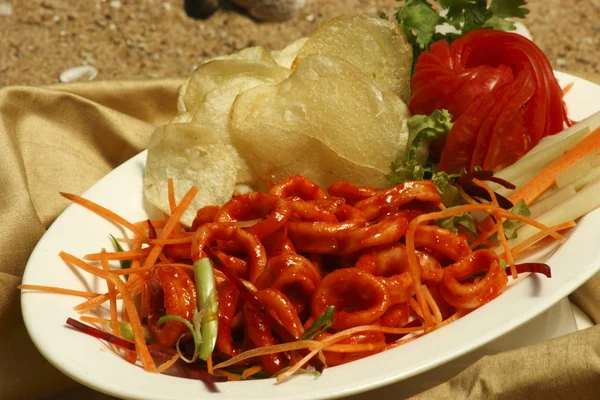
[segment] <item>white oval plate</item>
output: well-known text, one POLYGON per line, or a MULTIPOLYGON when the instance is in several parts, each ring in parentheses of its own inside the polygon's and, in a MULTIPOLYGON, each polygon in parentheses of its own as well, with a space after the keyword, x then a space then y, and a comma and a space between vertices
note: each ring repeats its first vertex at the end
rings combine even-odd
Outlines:
MULTIPOLYGON (((600 208, 583 218, 567 239, 547 262, 552 266, 553 278, 530 276, 513 286, 495 300, 448 326, 398 348, 339 367, 328 369, 319 377, 300 375, 282 384, 275 384, 274 380, 231 382, 218 384, 220 394, 207 393, 201 382, 168 376, 151 374, 122 360, 98 340, 69 328, 65 324, 67 317, 78 317, 72 308, 82 300, 68 296, 34 292, 22 293, 22 313, 29 334, 42 355, 60 370, 77 381, 101 392, 128 399, 197 399, 202 397, 236 399, 312 399, 340 397, 380 387, 424 372, 479 347, 527 322, 569 294, 600 269, 600 250, 596 239, 600 236, 600 208)), ((79 257, 104 247, 111 249, 108 234, 123 235, 118 228, 78 205, 72 205, 53 223, 32 253, 24 274, 23 283, 55 286, 104 292, 106 285, 66 266, 57 255, 62 249, 79 257)), ((132 220, 147 219, 142 191, 143 168, 146 156, 144 151, 114 170, 86 192, 84 196, 132 220)), ((600 87, 577 77, 556 73, 562 85, 576 82, 566 97, 572 119, 580 120, 597 111, 600 87)))

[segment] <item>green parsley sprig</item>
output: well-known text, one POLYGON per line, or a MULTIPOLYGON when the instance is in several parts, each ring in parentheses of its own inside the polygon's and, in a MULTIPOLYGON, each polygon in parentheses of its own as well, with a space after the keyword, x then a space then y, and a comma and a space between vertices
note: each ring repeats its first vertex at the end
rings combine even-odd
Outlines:
POLYGON ((413 49, 413 64, 422 52, 428 50, 431 44, 442 39, 451 42, 470 31, 488 28, 509 31, 516 29, 514 22, 507 18, 524 18, 529 11, 526 7, 527 0, 493 0, 488 4, 487 0, 441 0, 437 2, 442 10, 440 14, 427 0, 407 0, 404 5, 396 8, 395 16, 413 49), (446 23, 455 28, 459 33, 441 33, 436 30, 437 27, 446 23))

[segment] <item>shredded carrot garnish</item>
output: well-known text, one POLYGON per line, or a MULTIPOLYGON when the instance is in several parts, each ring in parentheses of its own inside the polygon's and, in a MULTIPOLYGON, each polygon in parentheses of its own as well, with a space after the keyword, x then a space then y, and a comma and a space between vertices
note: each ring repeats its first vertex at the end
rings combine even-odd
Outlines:
MULTIPOLYGON (((544 238, 550 235, 551 232, 555 232, 574 227, 577 224, 573 221, 567 221, 567 222, 557 225, 548 228, 539 232, 520 243, 512 248, 511 251, 516 254, 521 254, 524 250, 532 248, 531 246, 544 238)), ((504 253, 499 255, 503 258, 504 253)))
MULTIPOLYGON (((168 238, 178 224, 181 217, 198 192, 198 188, 194 186, 189 190, 171 215, 167 223, 163 229, 158 239, 162 240, 168 238)), ((164 245, 156 244, 152 248, 142 267, 146 267, 154 264, 162 251, 164 245)))
POLYGON ((522 199, 530 206, 535 200, 555 184, 557 174, 563 171, 577 161, 600 147, 600 128, 597 128, 578 143, 543 169, 533 178, 514 193, 509 198, 513 204, 522 199))
POLYGON ((245 379, 257 373, 262 371, 263 369, 261 365, 256 365, 245 369, 242 373, 242 378, 245 379))
POLYGON ((413 310, 419 317, 423 319, 423 314, 421 310, 421 308, 415 299, 411 297, 408 302, 410 306, 413 310))
POLYGON ((212 354, 208 356, 207 363, 207 372, 212 375, 213 373, 213 365, 212 354))
POLYGON ((425 299, 427 303, 431 309, 435 318, 435 322, 437 323, 441 323, 443 318, 440 310, 431 293, 426 285, 422 285, 422 288, 425 299))
POLYGON ((565 95, 571 90, 574 85, 574 82, 570 82, 562 89, 563 93, 563 95, 565 95))
POLYGON ((219 369, 215 369, 213 372, 213 374, 219 376, 223 376, 227 377, 229 381, 237 381, 241 380, 241 377, 239 375, 232 373, 231 372, 219 369))
POLYGON ((155 269, 153 268, 172 266, 177 267, 188 270, 193 271, 193 266, 187 264, 166 262, 165 263, 161 262, 149 267, 141 267, 134 270, 132 268, 126 269, 115 269, 111 270, 113 274, 120 275, 130 275, 143 273, 155 269))
MULTIPOLYGON (((511 273, 513 279, 517 279, 518 275, 515 262, 514 257, 511 251, 504 231, 503 222, 504 222, 502 218, 496 218, 496 229, 502 245, 506 254, 507 261, 510 269, 511 273)), ((499 206, 495 192, 490 189, 487 185, 477 179, 473 179, 473 182, 477 185, 481 187, 487 192, 491 199, 492 204, 497 207, 499 206)))
POLYGON ((140 259, 146 256, 150 253, 150 248, 146 248, 139 250, 134 250, 118 252, 109 252, 104 256, 100 253, 91 253, 84 256, 83 259, 90 261, 99 261, 104 257, 108 260, 129 260, 140 259))
POLYGON ((89 273, 111 282, 115 284, 123 299, 123 304, 126 309, 132 329, 137 352, 141 360, 145 370, 152 372, 156 371, 156 366, 147 348, 141 322, 133 300, 124 282, 117 276, 108 272, 103 271, 90 265, 82 260, 62 251, 59 255, 66 262, 80 268, 89 273))
POLYGON ((175 354, 172 358, 162 364, 157 368, 156 373, 161 373, 165 371, 171 367, 179 360, 180 356, 179 354, 175 354))
POLYGON ((40 285, 21 284, 16 288, 24 290, 32 290, 45 292, 52 293, 69 295, 81 297, 87 297, 87 298, 99 296, 99 294, 94 292, 73 290, 64 288, 48 286, 40 285))
POLYGON ((268 346, 252 349, 244 352, 214 366, 215 370, 227 367, 235 364, 241 361, 261 355, 272 354, 295 350, 299 350, 309 348, 318 348, 321 346, 321 342, 313 340, 306 340, 302 341, 292 342, 268 346))
POLYGON ((72 194, 60 192, 61 195, 69 200, 82 206, 89 209, 99 215, 107 219, 112 222, 125 227, 132 232, 140 235, 144 235, 144 232, 139 230, 135 225, 128 221, 124 218, 113 212, 89 200, 79 196, 72 194))
POLYGON ((144 233, 144 235, 142 235, 147 237, 146 232, 147 231, 149 222, 156 229, 163 229, 167 222, 163 219, 156 220, 154 219, 149 219, 147 220, 139 221, 133 224, 144 233))
POLYGON ((380 342, 378 343, 374 343, 352 344, 340 344, 328 346, 326 350, 330 352, 344 353, 361 352, 374 351, 379 350, 385 347, 385 342, 380 342))
POLYGON ((106 324, 106 320, 103 319, 98 317, 86 316, 80 316, 79 319, 83 322, 93 323, 102 325, 106 324))

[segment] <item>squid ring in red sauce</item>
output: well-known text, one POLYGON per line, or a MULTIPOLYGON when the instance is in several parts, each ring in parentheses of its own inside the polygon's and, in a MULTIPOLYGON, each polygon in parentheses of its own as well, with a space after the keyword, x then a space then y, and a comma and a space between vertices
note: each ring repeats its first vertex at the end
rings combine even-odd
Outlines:
POLYGON ((208 223, 199 227, 194 234, 192 244, 192 260, 197 260, 203 256, 203 251, 205 247, 210 245, 217 240, 232 241, 241 246, 246 252, 248 256, 249 272, 249 281, 255 283, 257 278, 263 271, 266 265, 267 259, 264 247, 256 236, 241 229, 236 227, 217 223, 208 223))
POLYGON ((415 247, 420 249, 427 248, 435 251, 449 258, 453 261, 457 261, 471 252, 468 242, 464 237, 457 235, 450 231, 434 225, 420 225, 416 228, 415 237, 415 247))
POLYGON ((329 305, 334 305, 336 309, 333 320, 332 329, 341 330, 356 326, 371 324, 384 314, 390 305, 390 298, 385 284, 376 277, 359 269, 351 267, 335 270, 323 278, 313 295, 312 304, 312 317, 320 316, 329 305))
POLYGON ((406 205, 414 201, 424 203, 432 209, 438 206, 441 201, 440 196, 435 185, 432 181, 410 181, 395 186, 377 193, 371 197, 356 203, 355 206, 358 210, 362 211, 368 220, 372 220, 381 215, 382 210, 389 210, 392 208, 398 208, 406 205))
MULTIPOLYGON (((356 352, 337 352, 324 350, 323 353, 326 359, 328 366, 334 366, 343 364, 363 358, 382 351, 386 346, 385 334, 378 332, 370 332, 369 331, 356 333, 347 338, 336 343, 342 345, 346 344, 355 345, 361 345, 370 344, 375 348, 371 350, 356 352)), ((319 340, 323 340, 332 335, 324 331, 318 338, 319 340)))
POLYGON ((145 283, 145 297, 148 308, 148 327, 152 336, 161 346, 168 347, 174 346, 181 335, 189 330, 182 322, 174 321, 168 321, 159 326, 158 321, 163 315, 174 315, 191 321, 197 305, 196 289, 194 284, 184 269, 172 266, 157 267, 152 278, 145 283))
MULTIPOLYGON (((401 243, 397 243, 389 247, 379 248, 375 248, 363 253, 358 259, 355 265, 358 268, 366 271, 378 276, 388 277, 408 271, 408 257, 406 245, 401 243)), ((421 271, 421 278, 423 283, 436 283, 441 282, 443 274, 443 270, 440 264, 435 257, 426 253, 420 251, 416 251, 417 258, 421 271)))
POLYGON ((298 197, 304 200, 321 200, 328 197, 326 192, 315 183, 304 177, 297 175, 285 179, 279 183, 271 187, 269 193, 283 199, 293 197, 298 197))
MULTIPOLYGON (((293 306, 287 297, 277 290, 269 288, 254 293, 258 299, 266 308, 295 338, 299 339, 305 331, 297 315, 293 306)), ((244 315, 246 327, 246 333, 253 344, 257 347, 262 347, 277 344, 277 341, 272 332, 271 327, 264 316, 253 307, 248 304, 244 305, 244 315)), ((285 355, 281 354, 269 354, 260 356, 261 361, 266 371, 274 374, 286 366, 288 361, 285 355)))
POLYGON ((218 331, 216 343, 217 349, 222 353, 229 356, 234 356, 240 352, 239 348, 234 347, 231 329, 238 304, 239 291, 227 280, 223 280, 217 285, 218 301, 218 331))
POLYGON ((345 231, 338 241, 340 254, 345 255, 353 253, 368 247, 380 246, 397 242, 407 233, 409 225, 405 217, 385 217, 378 222, 364 227, 356 228, 345 231))
POLYGON ((380 190, 373 187, 365 186, 358 186, 345 181, 337 182, 332 184, 328 187, 327 192, 332 196, 343 198, 345 200, 346 204, 353 205, 359 201, 364 200, 374 195, 380 191, 380 190))
POLYGON ((498 257, 493 251, 485 249, 477 250, 444 269, 444 274, 442 284, 440 288, 441 294, 445 301, 451 305, 458 308, 473 309, 477 308, 498 296, 506 286, 508 280, 506 272, 500 266, 498 257), (485 272, 487 273, 484 277, 471 283, 462 283, 459 281, 471 278, 473 275, 485 272))
POLYGON ((217 214, 220 208, 219 206, 207 206, 200 208, 197 212, 192 224, 191 229, 193 231, 197 230, 198 227, 206 223, 214 222, 217 214))
POLYGON ((291 213, 290 207, 288 206, 287 202, 273 195, 264 194, 259 192, 253 192, 234 197, 222 206, 215 217, 215 222, 225 223, 229 223, 252 220, 263 218, 263 220, 247 228, 248 232, 256 235, 259 239, 263 239, 284 226, 291 213))
POLYGON ((287 296, 290 301, 294 306, 297 313, 301 313, 309 304, 314 291, 319 284, 321 279, 320 274, 314 265, 306 258, 294 253, 283 253, 285 254, 270 258, 266 268, 257 281, 256 285, 258 289, 274 288, 280 291, 287 296))

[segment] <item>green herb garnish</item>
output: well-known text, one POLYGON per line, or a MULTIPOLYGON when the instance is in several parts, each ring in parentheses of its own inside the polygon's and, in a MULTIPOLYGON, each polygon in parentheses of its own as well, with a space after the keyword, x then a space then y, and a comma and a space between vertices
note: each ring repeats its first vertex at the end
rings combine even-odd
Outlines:
POLYGON ((332 325, 335 311, 335 306, 331 305, 326 308, 322 314, 317 317, 313 323, 305 332, 299 340, 312 340, 320 334, 328 329, 332 325))
POLYGON ((487 0, 438 0, 442 12, 438 13, 427 0, 407 0, 404 5, 397 8, 395 16, 413 49, 413 63, 416 63, 418 57, 423 51, 427 51, 432 43, 441 40, 451 42, 471 31, 486 28, 498 29, 508 31, 517 29, 514 23, 507 18, 524 18, 529 11, 525 8, 526 0, 492 0, 488 6, 487 0), (439 33, 436 28, 446 23, 455 28, 458 33, 439 33))
MULTIPOLYGON (((124 250, 120 244, 113 235, 109 235, 111 241, 116 252, 123 252, 124 250)), ((131 264, 131 260, 120 260, 120 265, 122 269, 126 269, 130 268, 131 264)), ((125 279, 129 278, 128 277, 127 274, 125 279)))
POLYGON ((190 364, 200 358, 206 361, 214 349, 216 342, 218 327, 218 320, 217 315, 218 309, 212 264, 208 258, 201 258, 194 263, 194 273, 198 300, 198 304, 193 316, 191 322, 181 317, 172 315, 165 315, 158 320, 159 325, 169 321, 177 321, 183 323, 188 329, 194 341, 194 352, 191 359, 186 358, 180 350, 179 345, 180 341, 187 333, 179 337, 176 346, 177 351, 182 359, 190 364))

